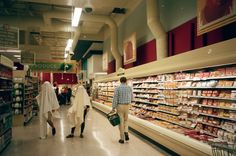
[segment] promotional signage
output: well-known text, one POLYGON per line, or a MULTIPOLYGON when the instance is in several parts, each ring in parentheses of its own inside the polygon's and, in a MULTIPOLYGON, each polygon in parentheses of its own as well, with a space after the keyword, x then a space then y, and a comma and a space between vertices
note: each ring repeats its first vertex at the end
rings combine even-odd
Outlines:
POLYGON ((18 49, 19 47, 19 29, 15 27, 12 27, 6 24, 0 24, 0 48, 7 49, 18 49))

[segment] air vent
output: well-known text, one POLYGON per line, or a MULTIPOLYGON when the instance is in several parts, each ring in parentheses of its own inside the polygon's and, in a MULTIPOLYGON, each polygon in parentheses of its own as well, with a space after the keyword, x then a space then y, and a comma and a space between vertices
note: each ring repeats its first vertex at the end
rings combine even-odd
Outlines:
POLYGON ((126 13, 126 9, 124 8, 114 8, 112 12, 112 13, 119 14, 125 14, 126 13))

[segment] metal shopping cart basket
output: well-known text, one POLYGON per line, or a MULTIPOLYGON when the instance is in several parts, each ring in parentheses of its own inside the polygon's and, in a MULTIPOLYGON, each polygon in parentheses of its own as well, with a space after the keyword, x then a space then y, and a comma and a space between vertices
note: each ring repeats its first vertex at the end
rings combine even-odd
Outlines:
POLYGON ((213 142, 215 143, 211 143, 212 151, 212 155, 215 156, 236 156, 236 146, 235 142, 234 144, 225 143, 221 142, 213 142))

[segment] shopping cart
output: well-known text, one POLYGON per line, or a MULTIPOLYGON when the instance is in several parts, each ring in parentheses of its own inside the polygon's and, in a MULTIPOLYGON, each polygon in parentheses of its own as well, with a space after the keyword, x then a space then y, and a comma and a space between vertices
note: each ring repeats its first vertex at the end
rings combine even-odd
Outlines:
POLYGON ((215 156, 236 156, 236 144, 232 144, 220 142, 213 142, 215 143, 211 143, 212 151, 212 155, 215 156))

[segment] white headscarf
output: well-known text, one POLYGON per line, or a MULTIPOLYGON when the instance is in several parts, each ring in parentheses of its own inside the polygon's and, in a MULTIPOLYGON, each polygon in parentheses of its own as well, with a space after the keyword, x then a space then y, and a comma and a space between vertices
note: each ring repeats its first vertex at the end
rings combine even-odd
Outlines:
POLYGON ((44 117, 48 118, 48 112, 52 112, 52 110, 56 110, 60 107, 54 90, 52 85, 48 82, 47 81, 43 83, 41 87, 41 90, 39 94, 36 98, 39 106, 40 112, 40 114, 46 116, 44 117))
POLYGON ((84 110, 86 105, 90 106, 91 109, 91 107, 90 98, 87 93, 87 92, 83 86, 81 85, 76 87, 75 96, 75 97, 72 101, 72 106, 69 108, 68 113, 69 120, 72 127, 76 127, 77 123, 79 125, 83 123, 84 121, 84 110))

